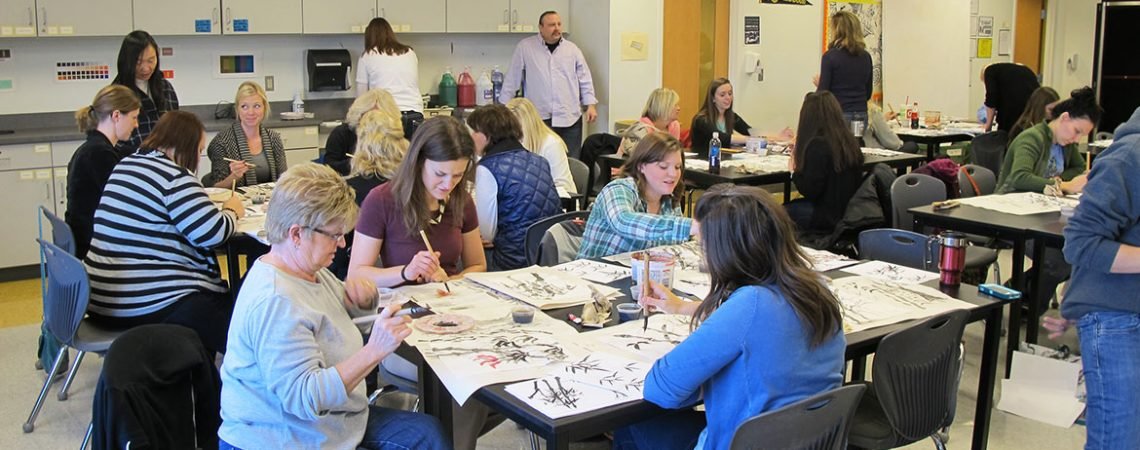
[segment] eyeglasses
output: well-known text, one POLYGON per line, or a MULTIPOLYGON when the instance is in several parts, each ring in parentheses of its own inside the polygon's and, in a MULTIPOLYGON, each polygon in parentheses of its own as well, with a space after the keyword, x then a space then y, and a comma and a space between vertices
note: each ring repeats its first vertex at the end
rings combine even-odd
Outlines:
POLYGON ((345 238, 346 233, 333 233, 326 231, 320 229, 316 227, 304 227, 307 229, 325 236, 337 242, 345 238))

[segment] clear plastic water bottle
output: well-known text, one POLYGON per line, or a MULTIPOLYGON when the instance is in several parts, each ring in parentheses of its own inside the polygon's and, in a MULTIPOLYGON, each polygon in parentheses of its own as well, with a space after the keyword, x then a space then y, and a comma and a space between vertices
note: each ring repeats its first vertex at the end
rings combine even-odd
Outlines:
POLYGON ((493 97, 494 97, 493 83, 491 81, 489 73, 485 68, 476 81, 476 106, 482 106, 494 103, 493 97))
POLYGON ((304 113, 304 103, 301 97, 300 91, 295 91, 295 94, 293 98, 292 105, 292 111, 295 113, 304 113))
POLYGON ((709 173, 719 173, 721 164, 721 143, 718 132, 713 132, 709 145, 708 162, 709 160, 709 173))
POLYGON ((491 80, 493 87, 493 101, 496 105, 500 103, 500 96, 505 78, 504 74, 500 70, 498 65, 495 65, 491 73, 491 80))

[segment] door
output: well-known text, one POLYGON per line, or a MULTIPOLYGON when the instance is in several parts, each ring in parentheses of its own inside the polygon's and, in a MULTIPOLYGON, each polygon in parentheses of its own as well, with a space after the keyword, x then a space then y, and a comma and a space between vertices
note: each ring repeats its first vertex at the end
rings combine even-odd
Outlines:
POLYGON ((449 1, 446 8, 447 26, 447 32, 510 32, 511 0, 467 1, 449 1))
POLYGON ((377 12, 375 0, 340 0, 334 7, 330 7, 329 2, 320 0, 302 0, 303 33, 308 34, 331 34, 362 33, 371 18, 376 16, 377 12))
POLYGON ((1017 0, 1016 5, 1014 35, 1014 51, 1012 56, 1013 62, 1025 65, 1035 73, 1040 73, 1042 32, 1044 17, 1044 0, 1017 0))
POLYGON ((131 32, 134 28, 131 14, 132 0, 38 0, 38 8, 39 36, 122 36, 131 32))
POLYGON ((221 12, 220 0, 180 0, 176 2, 159 2, 152 0, 133 0, 134 28, 144 30, 155 36, 194 35, 221 35, 221 12))
POLYGON ((222 0, 223 24, 223 34, 300 34, 302 30, 302 9, 301 0, 222 0))
POLYGON ((32 37, 36 36, 36 6, 34 0, 4 0, 0 5, 0 38, 19 37, 32 37))
POLYGON ((547 11, 553 11, 558 12, 562 22, 563 31, 568 30, 570 21, 569 12, 569 0, 514 0, 511 4, 511 31, 521 33, 538 33, 538 21, 541 14, 547 11))
MULTIPOLYGON (((413 2, 402 0, 378 0, 377 5, 379 9, 378 16, 386 18, 397 33, 440 33, 448 31, 447 26, 449 2, 445 0, 420 0, 413 2)), ((452 0, 451 5, 458 3, 452 0)))

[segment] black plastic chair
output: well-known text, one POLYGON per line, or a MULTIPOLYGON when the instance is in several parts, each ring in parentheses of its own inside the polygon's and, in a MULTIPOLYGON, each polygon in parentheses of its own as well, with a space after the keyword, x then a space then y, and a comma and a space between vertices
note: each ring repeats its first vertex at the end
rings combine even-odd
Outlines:
POLYGON ((588 218, 590 211, 572 211, 548 217, 540 220, 532 224, 527 230, 525 240, 525 252, 528 265, 534 265, 539 263, 542 251, 542 242, 547 230, 563 221, 578 219, 583 220, 588 218))
POLYGON ((911 231, 887 228, 862 231, 858 237, 859 255, 861 259, 881 261, 917 269, 935 272, 938 271, 938 259, 940 247, 938 240, 922 234, 911 231))
MULTIPOLYGON (((913 226, 913 215, 907 210, 914 207, 929 205, 934 202, 946 200, 945 185, 942 181, 927 175, 910 173, 897 178, 891 187, 892 206, 894 210, 895 226, 901 229, 907 229, 913 226)), ((997 262, 998 252, 993 249, 976 246, 969 246, 966 250, 966 259, 965 263, 968 270, 980 270, 982 274, 991 265, 997 262)), ((1000 280, 1000 272, 995 277, 1000 280)), ((914 230, 920 232, 923 230, 914 230)))
POLYGON ((776 449, 787 450, 841 450, 846 448, 848 433, 855 410, 866 389, 865 385, 850 385, 821 393, 778 409, 750 418, 737 428, 730 445, 730 450, 776 449))
POLYGON ((954 413, 951 409, 956 403, 960 365, 960 343, 969 313, 965 310, 952 310, 917 323, 907 328, 892 333, 881 339, 872 368, 873 380, 866 394, 860 402, 852 423, 849 436, 849 445, 854 448, 873 449, 889 449, 909 444, 930 437, 938 450, 944 450, 945 445, 937 432, 952 421, 954 413))
POLYGON ((988 169, 997 177, 999 177, 1009 139, 1007 132, 999 130, 977 136, 972 139, 970 148, 971 154, 971 164, 979 165, 988 169))
POLYGON ((579 210, 586 210, 589 203, 590 194, 589 192, 590 186, 590 170, 588 166, 580 160, 569 158, 568 164, 577 193, 581 196, 579 199, 579 210))

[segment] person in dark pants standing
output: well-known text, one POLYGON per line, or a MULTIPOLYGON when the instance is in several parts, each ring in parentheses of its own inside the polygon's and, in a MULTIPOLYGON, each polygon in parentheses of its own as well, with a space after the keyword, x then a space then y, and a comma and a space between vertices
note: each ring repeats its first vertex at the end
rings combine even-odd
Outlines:
POLYGON ((873 87, 873 68, 871 56, 866 50, 861 25, 857 16, 849 11, 839 11, 831 17, 831 38, 828 51, 822 56, 820 73, 813 79, 818 92, 830 91, 839 102, 848 127, 857 137, 861 137, 868 122, 867 102, 871 98, 873 87))
POLYGON ((556 11, 545 11, 539 18, 539 35, 525 38, 516 46, 509 69, 506 73, 503 88, 499 98, 500 103, 507 104, 521 86, 523 95, 535 105, 546 124, 563 139, 572 158, 579 158, 582 139, 582 119, 591 124, 597 118, 595 93, 589 68, 580 49, 573 43, 563 38, 561 18, 556 11))
POLYGON ((986 93, 984 102, 986 113, 985 131, 989 132, 993 127, 995 118, 997 122, 997 129, 1009 132, 1023 112, 1030 96, 1040 85, 1037 77, 1032 70, 1022 64, 1008 63, 996 63, 988 66, 982 71, 981 77, 986 89, 986 93))

